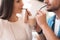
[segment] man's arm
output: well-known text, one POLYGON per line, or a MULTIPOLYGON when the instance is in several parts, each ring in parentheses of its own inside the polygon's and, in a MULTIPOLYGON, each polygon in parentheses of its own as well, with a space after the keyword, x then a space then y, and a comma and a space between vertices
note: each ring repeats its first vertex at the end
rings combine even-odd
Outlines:
POLYGON ((47 24, 42 25, 43 29, 42 27, 43 31, 43 32, 45 36, 47 39, 48 40, 59 40, 54 33, 49 27, 47 24))
POLYGON ((46 40, 46 38, 42 31, 42 30, 37 23, 35 29, 38 34, 40 39, 42 40, 46 40))
POLYGON ((38 13, 37 17, 36 15, 36 20, 38 24, 42 30, 47 40, 59 40, 54 33, 49 27, 46 21, 46 13, 43 13, 43 12, 39 10, 38 13))

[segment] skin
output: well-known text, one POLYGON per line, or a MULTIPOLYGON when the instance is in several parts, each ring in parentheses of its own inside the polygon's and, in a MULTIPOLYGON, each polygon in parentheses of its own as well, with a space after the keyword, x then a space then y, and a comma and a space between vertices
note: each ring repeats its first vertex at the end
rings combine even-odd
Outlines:
MULTIPOLYGON (((42 29, 45 36, 47 40, 60 40, 60 38, 56 37, 56 35, 54 33, 49 27, 46 21, 46 13, 41 11, 42 10, 39 10, 37 16, 36 15, 36 20, 41 29, 42 29), (47 32, 47 30, 48 30, 48 31, 47 32)), ((48 4, 47 5, 47 11, 54 12, 55 12, 55 13, 57 17, 56 18, 60 19, 60 0, 44 0, 44 3, 48 4)))
MULTIPOLYGON (((21 13, 23 9, 22 9, 24 5, 22 0, 14 0, 13 10, 12 15, 9 19, 10 22, 16 22, 18 20, 18 16, 17 18, 16 13, 21 13)), ((31 16, 30 12, 26 9, 25 19, 24 23, 25 22, 26 24, 29 18, 27 17, 31 16)))
POLYGON ((24 4, 23 4, 22 0, 14 0, 13 10, 12 15, 9 19, 10 22, 15 22, 19 19, 18 18, 16 15, 16 13, 21 13, 22 11, 22 9, 24 4))

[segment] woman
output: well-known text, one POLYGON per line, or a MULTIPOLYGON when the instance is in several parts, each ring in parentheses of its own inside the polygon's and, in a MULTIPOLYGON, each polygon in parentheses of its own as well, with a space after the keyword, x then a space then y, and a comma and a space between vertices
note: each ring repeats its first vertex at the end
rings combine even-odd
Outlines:
MULTIPOLYGON (((16 15, 17 13, 21 13, 22 12, 23 4, 22 0, 1 0, 2 4, 1 2, 0 15, 0 40, 32 40, 31 36, 32 38, 31 33, 31 29, 27 23, 24 23, 23 17, 23 15, 21 19, 21 17, 17 17, 16 15)), ((26 14, 28 12, 27 10, 26 14)), ((25 17, 27 17, 26 15, 25 17)), ((25 20, 26 22, 26 19, 25 20)))

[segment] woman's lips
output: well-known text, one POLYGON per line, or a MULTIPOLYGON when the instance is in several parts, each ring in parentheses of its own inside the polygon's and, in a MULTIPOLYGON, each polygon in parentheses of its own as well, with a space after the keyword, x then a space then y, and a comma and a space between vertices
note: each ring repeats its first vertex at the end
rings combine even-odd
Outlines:
POLYGON ((20 8, 23 10, 28 10, 25 8, 20 8))

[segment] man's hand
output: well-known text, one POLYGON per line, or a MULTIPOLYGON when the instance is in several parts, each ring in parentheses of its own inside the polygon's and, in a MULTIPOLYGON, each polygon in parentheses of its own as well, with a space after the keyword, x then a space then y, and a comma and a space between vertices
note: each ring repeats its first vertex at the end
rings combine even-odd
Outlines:
POLYGON ((36 17, 37 22, 41 29, 42 29, 45 36, 47 40, 60 40, 60 39, 57 38, 57 37, 47 24, 46 19, 46 14, 44 12, 40 11, 38 11, 38 13, 36 17))
POLYGON ((43 12, 39 10, 36 17, 36 20, 39 26, 42 28, 42 24, 43 25, 47 24, 46 19, 46 13, 43 12))

